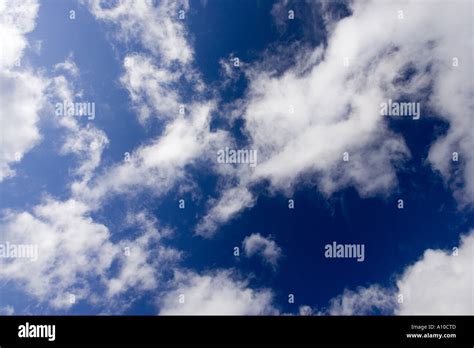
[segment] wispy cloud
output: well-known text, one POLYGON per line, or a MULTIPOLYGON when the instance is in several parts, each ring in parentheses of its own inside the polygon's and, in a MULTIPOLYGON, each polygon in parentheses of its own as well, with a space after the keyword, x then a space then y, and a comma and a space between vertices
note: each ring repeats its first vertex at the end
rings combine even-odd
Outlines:
POLYGON ((179 11, 187 11, 189 7, 188 1, 171 1, 167 0, 157 3, 151 0, 139 1, 130 1, 122 0, 110 7, 103 6, 103 2, 98 0, 94 0, 88 2, 91 11, 96 18, 117 26, 119 29, 115 34, 121 39, 126 41, 137 40, 156 57, 160 58, 163 64, 169 65, 175 62, 185 64, 192 60, 194 53, 187 40, 187 33, 184 25, 184 21, 179 19, 179 11))
POLYGON ((261 256, 265 262, 269 264, 274 268, 276 268, 279 260, 282 255, 282 251, 275 241, 270 238, 271 237, 266 238, 258 233, 254 233, 246 237, 245 238, 242 244, 244 249, 245 254, 247 257, 251 257, 255 255, 261 256))

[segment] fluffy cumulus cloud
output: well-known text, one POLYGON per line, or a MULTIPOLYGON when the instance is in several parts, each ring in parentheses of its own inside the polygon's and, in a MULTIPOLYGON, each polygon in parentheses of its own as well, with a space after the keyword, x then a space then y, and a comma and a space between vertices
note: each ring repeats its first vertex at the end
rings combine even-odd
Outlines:
POLYGON ((403 295, 403 303, 399 304, 396 314, 474 314, 474 276, 472 271, 474 263, 474 230, 468 234, 463 235, 458 250, 450 251, 427 249, 420 260, 407 268, 397 282, 398 293, 403 295))
POLYGON ((248 281, 239 279, 232 270, 218 270, 208 274, 200 275, 195 273, 181 272, 176 275, 175 280, 178 283, 175 290, 169 293, 163 298, 160 309, 160 314, 167 315, 252 315, 277 314, 278 310, 273 305, 273 294, 271 290, 267 289, 253 289, 248 287, 248 281))
POLYGON ((271 239, 271 237, 266 238, 258 233, 254 233, 246 237, 242 243, 246 256, 251 257, 255 255, 261 256, 265 262, 269 264, 275 268, 277 265, 282 253, 281 249, 274 240, 271 239))
POLYGON ((134 227, 137 232, 134 238, 121 240, 115 243, 111 241, 112 232, 104 225, 96 222, 90 217, 91 209, 83 203, 75 200, 59 201, 50 199, 35 207, 32 212, 19 212, 9 211, 1 219, 1 241, 8 241, 9 245, 33 245, 37 251, 36 256, 28 258, 1 258, 0 280, 15 280, 20 288, 33 297, 58 309, 64 309, 73 306, 72 295, 76 301, 99 302, 100 307, 108 305, 97 299, 100 294, 112 299, 131 290, 139 292, 156 289, 161 270, 167 269, 163 266, 179 261, 180 253, 161 244, 161 238, 169 234, 166 230, 162 232, 157 229, 155 220, 148 217, 143 213, 139 213, 129 219, 129 226, 134 227))
POLYGON ((459 247, 451 251, 427 249, 419 260, 408 266, 397 279, 394 288, 385 288, 376 284, 366 287, 362 287, 354 291, 346 290, 340 295, 331 300, 328 308, 319 312, 320 314, 341 315, 360 315, 377 313, 386 314, 413 315, 474 315, 474 277, 472 271, 474 260, 474 230, 469 233, 462 236, 459 247))
POLYGON ((188 1, 174 1, 168 0, 157 2, 151 0, 139 1, 131 1, 121 0, 111 6, 105 6, 104 2, 100 0, 89 1, 90 9, 94 16, 98 19, 117 25, 119 29, 116 34, 121 39, 126 41, 133 40, 138 40, 148 50, 163 61, 167 65, 177 62, 184 64, 188 63, 193 57, 193 51, 186 38, 186 30, 184 26, 184 21, 180 19, 180 11, 184 11, 184 17, 189 7, 188 1))
POLYGON ((106 226, 94 222, 87 216, 88 208, 84 205, 73 200, 64 202, 50 201, 36 207, 33 212, 10 212, 2 219, 2 240, 15 244, 37 245, 38 257, 36 261, 18 258, 10 260, 2 258, 2 267, 0 273, 2 279, 16 279, 29 294, 46 302, 51 302, 53 306, 63 307, 67 305, 65 301, 69 293, 78 295, 78 299, 85 295, 89 290, 84 278, 104 274, 105 270, 110 266, 116 252, 108 240, 109 232, 106 226))
POLYGON ((1 46, 2 50, 2 54, 0 57, 0 68, 10 68, 22 57, 24 49, 29 45, 25 35, 26 34, 34 29, 39 6, 36 0, 27 0, 19 4, 11 0, 7 1, 3 1, 0 5, 0 32, 2 36, 1 46))
MULTIPOLYGON (((387 195, 397 184, 396 171, 411 154, 402 137, 388 129, 387 117, 381 116, 381 104, 389 99, 422 103, 422 110, 434 109, 451 124, 448 133, 437 140, 431 149, 428 159, 458 191, 456 195, 461 201, 473 202, 472 187, 474 183, 472 149, 474 145, 472 134, 473 91, 472 44, 470 29, 472 6, 469 2, 439 2, 427 5, 418 1, 383 2, 377 1, 352 2, 350 16, 327 24, 329 30, 327 44, 301 53, 293 66, 281 73, 272 70, 270 64, 258 64, 245 70, 250 84, 242 109, 246 135, 250 142, 249 147, 258 151, 259 164, 243 177, 239 171, 239 186, 248 186, 266 179, 272 189, 290 193, 299 182, 315 183, 320 191, 328 195, 347 186, 354 186, 362 196, 387 195), (456 150, 461 154, 462 168, 461 178, 453 178, 451 152, 456 150), (453 56, 458 57, 459 65, 453 66, 453 56), (427 96, 425 92, 431 88, 433 92, 427 96), (345 152, 349 161, 342 161, 345 152)), ((235 214, 248 206, 244 202, 239 209, 232 203, 235 214)), ((411 120, 411 127, 418 127, 417 120, 411 120)), ((432 117, 425 113, 420 118, 432 117)))
POLYGON ((43 93, 47 83, 40 74, 23 65, 22 59, 25 49, 29 46, 25 35, 34 29, 39 5, 34 1, 25 1, 20 4, 13 1, 1 1, 0 6, 0 34, 2 38, 0 42, 0 91, 1 101, 0 116, 1 132, 0 143, 0 182, 16 173, 11 167, 16 162, 21 161, 22 157, 38 143, 41 137, 38 127, 39 113, 45 102, 43 93))
MULTIPOLYGON (((202 275, 180 268, 181 252, 164 244, 163 239, 172 236, 172 230, 157 228, 158 222, 145 212, 128 213, 124 228, 134 231, 129 237, 112 241, 114 232, 102 223, 95 222, 91 217, 92 210, 82 202, 74 200, 60 201, 49 199, 29 212, 7 212, 2 218, 0 228, 2 241, 7 241, 12 245, 32 245, 37 247, 37 258, 1 258, 0 279, 4 281, 15 281, 15 286, 43 304, 47 304, 56 310, 65 310, 80 302, 88 303, 113 313, 126 309, 137 297, 148 291, 158 291, 161 295, 159 301, 160 314, 235 314, 242 315, 277 314, 278 310, 273 306, 273 292, 269 289, 252 289, 248 280, 241 278, 235 270, 218 270, 202 275), (167 272, 175 273, 171 280, 164 277, 167 272), (180 303, 180 295, 184 295, 184 302, 180 303), (126 296, 131 294, 132 301, 126 296)), ((5 312, 12 311, 6 307, 5 312)))
POLYGON ((40 141, 41 137, 38 126, 39 118, 39 111, 43 106, 45 101, 43 93, 47 83, 40 77, 31 72, 21 72, 4 70, 0 72, 0 90, 2 102, 2 107, 0 111, 1 135, 0 166, 0 180, 13 176, 15 172, 11 167, 13 163, 21 161, 22 157, 36 145, 40 141))

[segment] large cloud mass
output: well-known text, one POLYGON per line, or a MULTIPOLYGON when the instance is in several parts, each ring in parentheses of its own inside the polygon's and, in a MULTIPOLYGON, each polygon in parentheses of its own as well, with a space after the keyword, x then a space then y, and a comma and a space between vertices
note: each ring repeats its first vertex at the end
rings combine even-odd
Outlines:
MULTIPOLYGON (((421 103, 422 110, 439 110, 439 115, 450 124, 449 132, 437 140, 430 151, 428 161, 450 182, 461 205, 473 201, 474 170, 472 124, 474 83, 473 81, 472 2, 427 2, 401 1, 393 2, 365 1, 352 3, 352 14, 336 22, 330 22, 327 46, 319 46, 312 51, 303 53, 295 65, 280 75, 262 63, 247 70, 250 86, 242 108, 246 134, 250 142, 249 147, 258 151, 259 164, 245 175, 238 171, 240 185, 247 186, 262 180, 269 180, 271 190, 291 191, 297 183, 304 181, 315 182, 319 190, 328 195, 347 186, 354 186, 362 196, 389 194, 397 184, 396 170, 410 154, 403 138, 389 129, 386 117, 381 116, 381 104, 389 99, 421 103), (452 177, 452 151, 459 151, 463 167, 460 177, 452 177), (453 67, 453 57, 458 57, 459 65, 453 67), (426 100, 426 91, 431 88, 432 92, 426 100), (345 152, 347 161, 342 161, 345 152)), ((246 207, 247 200, 243 200, 239 210, 232 201, 234 215, 246 207)), ((399 122, 412 122, 411 127, 418 127, 419 120, 410 119, 399 122)), ((227 194, 223 193, 218 205, 224 205, 227 194)), ((204 220, 212 220, 214 213, 212 209, 204 220)), ((212 234, 217 227, 210 226, 206 234, 212 234)), ((432 117, 424 112, 420 118, 432 117)))

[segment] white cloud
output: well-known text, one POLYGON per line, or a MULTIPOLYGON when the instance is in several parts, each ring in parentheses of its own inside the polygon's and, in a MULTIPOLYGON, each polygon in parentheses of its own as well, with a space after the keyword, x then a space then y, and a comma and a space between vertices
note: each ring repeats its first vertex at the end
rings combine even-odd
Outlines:
POLYGON ((41 77, 36 75, 32 72, 26 71, 21 72, 15 71, 4 70, 0 72, 0 93, 2 96, 2 106, 0 110, 1 138, 0 161, 0 181, 15 174, 14 170, 10 166, 15 162, 19 162, 25 154, 29 151, 40 141, 41 137, 38 127, 39 117, 39 112, 43 106, 45 101, 43 93, 46 86, 45 80, 41 77))
POLYGON ((474 315, 474 277, 472 271, 474 260, 474 233, 472 229, 469 234, 462 236, 457 255, 450 251, 427 249, 421 259, 408 266, 401 275, 397 277, 396 286, 392 288, 384 288, 377 284, 359 288, 355 291, 345 289, 343 293, 331 300, 328 308, 319 314, 344 315, 362 315, 376 312, 385 314, 410 315, 474 315), (400 304, 399 299, 403 299, 400 304))
MULTIPOLYGON (((14 162, 19 162, 26 153, 39 143, 41 136, 38 126, 40 119, 40 112, 54 112, 48 107, 50 102, 74 101, 74 98, 82 96, 82 91, 75 91, 74 83, 79 74, 79 70, 74 61, 72 53, 62 62, 55 65, 53 70, 65 72, 67 76, 59 75, 48 78, 42 73, 38 73, 27 67, 23 67, 21 60, 24 49, 29 45, 24 35, 34 29, 38 6, 35 1, 28 1, 20 3, 7 1, 0 4, 0 31, 4 37, 0 43, 0 50, 2 54, 0 65, 0 90, 2 97, 2 106, 0 110, 1 132, 0 169, 0 181, 15 174, 11 166, 14 162)), ((90 178, 92 172, 99 163, 102 151, 109 141, 103 132, 91 126, 81 127, 74 117, 58 117, 54 122, 69 131, 67 140, 62 149, 62 153, 74 153, 80 156, 82 162, 77 170, 77 174, 86 178, 90 178)))
POLYGON ((124 72, 120 80, 129 93, 133 104, 137 111, 140 122, 144 123, 152 116, 159 119, 164 130, 150 141, 130 151, 130 161, 117 164, 106 169, 91 181, 91 184, 77 183, 73 186, 74 193, 86 200, 96 203, 107 196, 117 194, 137 193, 146 188, 152 189, 154 195, 158 196, 167 192, 178 183, 189 180, 184 167, 209 159, 210 153, 228 136, 224 131, 210 131, 211 114, 215 108, 215 102, 203 96, 204 86, 200 76, 192 67, 193 51, 188 42, 185 21, 178 19, 179 11, 189 9, 188 2, 164 1, 160 2, 146 1, 137 2, 121 1, 110 7, 103 7, 100 1, 90 1, 89 7, 95 18, 112 23, 118 28, 116 37, 121 41, 138 40, 145 48, 144 52, 127 54, 123 59, 124 72), (182 95, 184 89, 192 91, 192 97, 182 95))
MULTIPOLYGON (((201 92, 205 89, 199 73, 192 66, 194 52, 188 40, 188 35, 185 24, 185 20, 178 18, 183 10, 185 18, 189 9, 188 1, 163 1, 157 2, 149 0, 141 1, 119 1, 111 6, 106 6, 99 0, 88 1, 90 11, 97 19, 112 23, 116 29, 115 34, 117 39, 126 42, 133 40, 142 44, 145 49, 141 52, 128 53, 124 58, 123 63, 125 71, 121 79, 121 84, 129 91, 133 104, 137 108, 141 122, 147 120, 152 114, 166 122, 173 118, 177 115, 182 104, 192 104, 185 101, 181 93, 188 88, 195 94, 193 100, 198 100, 201 92)), ((185 105, 187 110, 192 105, 185 105)))
POLYGON ((23 53, 28 44, 25 34, 33 30, 39 6, 36 1, 26 1, 19 4, 14 1, 3 1, 0 5, 0 47, 0 91, 2 107, 0 109, 1 138, 0 155, 0 182, 6 178, 12 176, 16 173, 11 167, 15 162, 19 162, 25 154, 29 151, 39 142, 41 137, 38 129, 39 113, 45 102, 43 93, 47 83, 41 75, 27 68, 22 68, 22 60, 23 53))
POLYGON ((255 255, 260 255, 264 260, 266 262, 275 268, 277 265, 282 253, 281 248, 277 245, 275 241, 270 238, 266 238, 262 236, 258 233, 254 233, 249 236, 245 237, 243 244, 244 251, 247 257, 251 257, 255 255))
POLYGON ((155 228, 156 220, 151 220, 141 213, 130 219, 130 225, 136 231, 136 237, 121 240, 115 243, 111 241, 111 233, 106 226, 92 220, 90 207, 76 200, 58 201, 50 199, 35 207, 32 212, 6 212, 2 218, 0 239, 15 244, 37 245, 38 257, 36 261, 18 258, 1 258, 0 280, 16 280, 16 286, 40 301, 58 309, 65 309, 73 306, 70 299, 73 294, 77 301, 89 301, 107 307, 108 303, 101 294, 104 287, 107 300, 117 301, 119 296, 129 291, 141 292, 157 288, 161 272, 167 269, 164 265, 171 265, 180 258, 179 252, 161 245, 161 238, 169 234, 165 230, 164 235, 155 228), (129 256, 125 252, 125 247, 129 248, 129 256))
MULTIPOLYGON (((61 149, 61 154, 73 154, 77 156, 79 160, 78 166, 74 172, 81 180, 77 183, 72 183, 73 186, 84 185, 90 180, 101 161, 102 153, 109 143, 107 135, 101 130, 93 126, 91 122, 82 126, 77 116, 59 115, 55 115, 55 123, 65 131, 65 140, 61 149)), ((83 98, 83 91, 76 89, 76 85, 80 71, 75 62, 71 53, 65 61, 55 65, 54 71, 62 70, 67 75, 58 75, 53 77, 49 80, 48 91, 48 98, 54 105, 63 103, 75 102, 83 98)), ((56 110, 50 110, 54 114, 56 110)))
POLYGON ((2 219, 0 239, 11 243, 38 245, 38 258, 35 262, 27 259, 1 259, 0 279, 4 281, 14 280, 17 287, 39 301, 59 310, 65 310, 75 305, 70 301, 72 294, 76 301, 84 301, 118 314, 144 292, 170 289, 159 301, 160 314, 226 314, 245 315, 278 314, 278 310, 273 305, 273 292, 268 289, 254 289, 249 286, 249 281, 241 278, 232 270, 218 270, 201 275, 190 271, 181 270, 178 266, 181 256, 180 252, 164 245, 162 239, 170 236, 172 231, 165 229, 157 230, 157 220, 143 212, 127 215, 125 228, 136 230, 129 237, 113 242, 111 232, 105 225, 96 222, 90 217, 92 210, 83 203, 72 199, 65 201, 56 201, 51 199, 34 208, 32 212, 6 212, 2 219), (170 283, 164 283, 162 275, 171 271, 175 274, 170 283), (179 297, 184 293, 185 303, 179 303, 179 297))
POLYGON ((385 85, 393 80, 406 63, 410 61, 411 45, 404 46, 403 40, 397 41, 401 48, 399 53, 387 54, 391 41, 387 39, 392 31, 401 25, 396 18, 396 5, 371 3, 362 8, 355 7, 353 15, 339 22, 330 36, 327 49, 317 62, 306 74, 302 74, 301 67, 297 65, 280 76, 258 71, 250 73, 251 84, 248 105, 245 111, 246 128, 252 141, 251 147, 258 149, 261 160, 254 174, 254 180, 268 178, 273 187, 288 190, 305 175, 315 173, 319 175, 318 188, 328 194, 350 185, 355 186, 362 195, 373 195, 386 192, 397 183, 392 163, 409 154, 403 140, 389 131, 380 112, 380 103, 389 97, 395 98, 399 90, 386 91, 385 85), (343 154, 346 150, 350 156, 348 163, 343 162, 343 154), (372 30, 380 21, 384 29, 379 31, 372 30), (349 58, 349 68, 343 65, 344 56, 349 58), (394 11, 390 17, 390 10, 394 11))
POLYGON ((345 289, 342 295, 340 295, 330 301, 330 306, 325 314, 334 315, 365 315, 370 314, 376 311, 382 314, 391 314, 396 304, 396 296, 390 291, 378 285, 372 285, 365 288, 361 287, 355 291, 345 289))
POLYGON ((196 228, 196 233, 204 237, 212 237, 219 225, 236 216, 241 211, 243 207, 249 207, 254 204, 254 200, 250 191, 244 187, 237 187, 231 189, 225 190, 219 199, 209 201, 209 206, 213 206, 212 207, 201 221, 196 228))
POLYGON ((72 153, 78 155, 80 160, 80 163, 78 167, 75 171, 76 174, 82 177, 83 181, 87 181, 91 178, 94 171, 99 165, 101 160, 103 150, 104 150, 108 143, 108 139, 104 132, 92 126, 89 125, 85 127, 75 129, 68 134, 67 139, 63 146, 62 151, 64 153, 72 153))
POLYGON ((63 71, 69 74, 73 77, 77 77, 79 74, 79 70, 74 60, 74 56, 71 52, 65 61, 57 64, 54 66, 54 70, 57 71, 63 71))
POLYGON ((149 144, 140 147, 131 153, 130 161, 125 161, 107 169, 105 173, 95 178, 90 186, 77 185, 73 187, 74 193, 86 200, 96 203, 110 195, 131 193, 136 194, 146 188, 153 189, 153 194, 158 196, 167 192, 179 181, 186 178, 185 166, 192 164, 199 160, 205 160, 210 153, 212 148, 217 148, 219 143, 223 142, 226 134, 220 131, 210 132, 209 128, 211 110, 214 106, 210 103, 192 105, 189 116, 179 116, 167 125, 163 134, 155 139, 149 144))
POLYGON ((24 49, 29 45, 25 35, 34 29, 39 6, 36 0, 26 0, 19 3, 14 0, 7 0, 0 3, 0 36, 2 39, 0 42, 0 69, 10 68, 22 57, 24 49))
POLYGON ((126 56, 124 60, 125 73, 121 78, 122 85, 129 91, 132 101, 138 108, 140 122, 147 120, 153 112, 159 117, 174 118, 179 114, 180 97, 176 91, 176 83, 180 77, 179 73, 171 71, 165 68, 160 68, 156 66, 151 58, 144 55, 134 54, 126 56))
MULTIPOLYGON (((237 171, 240 186, 248 187, 264 180, 269 182, 271 191, 291 192, 299 182, 314 184, 327 196, 341 189, 352 186, 363 196, 389 195, 397 184, 396 170, 410 154, 403 138, 388 129, 387 118, 380 115, 380 104, 388 99, 395 100, 407 95, 415 102, 427 102, 422 107, 434 106, 451 124, 446 137, 439 140, 431 150, 429 159, 446 177, 452 177, 450 149, 459 149, 464 167, 463 181, 466 188, 456 195, 460 200, 471 201, 474 182, 472 151, 468 150, 473 147, 472 122, 473 102, 472 57, 471 23, 472 19, 472 3, 466 1, 453 3, 439 2, 427 4, 419 1, 381 2, 375 0, 352 3, 352 15, 328 24, 329 33, 327 46, 319 46, 312 51, 299 53, 296 64, 281 74, 277 74, 270 64, 259 63, 246 69, 249 80, 249 89, 241 111, 245 124, 244 132, 250 141, 248 147, 258 151, 259 164, 242 177, 242 171, 237 171), (398 82, 408 66, 415 72, 408 81, 398 82), (453 56, 459 56, 464 65, 457 70, 451 66, 453 56), (423 93, 432 86, 435 90, 428 101, 423 93), (404 10, 404 19, 398 19, 399 9, 404 10), (343 162, 343 152, 348 152, 349 161, 343 162), (350 65, 343 66, 346 57, 350 65)), ((223 224, 248 206, 243 203, 239 208, 231 201, 233 212, 219 222, 223 224)), ((416 120, 406 121, 414 128, 419 126, 416 120)), ((422 118, 431 116, 423 113, 422 118)))
POLYGON ((186 38, 186 31, 184 27, 184 21, 178 18, 179 10, 187 11, 189 7, 188 1, 173 1, 165 0, 157 3, 151 0, 139 1, 130 1, 120 0, 115 6, 107 7, 103 7, 103 2, 99 0, 89 1, 92 14, 98 19, 113 23, 119 27, 118 36, 122 39, 126 41, 133 39, 138 39, 144 47, 162 59, 163 64, 169 65, 174 62, 185 64, 191 61, 193 56, 193 51, 186 38))
POLYGON ((129 214, 127 220, 130 227, 138 227, 143 231, 143 234, 134 239, 122 239, 119 244, 124 252, 125 257, 122 256, 120 262, 121 268, 117 276, 108 280, 108 288, 107 293, 108 297, 116 296, 125 292, 130 289, 152 290, 158 287, 161 276, 161 272, 164 272, 176 265, 176 263, 181 257, 181 253, 175 249, 169 248, 161 244, 162 238, 170 236, 171 232, 165 229, 160 231, 156 228, 157 220, 143 212, 136 214, 129 214))
POLYGON ((299 315, 304 316, 312 315, 313 314, 313 310, 310 306, 306 305, 304 305, 299 307, 299 315))
POLYGON ((110 266, 116 252, 112 244, 108 241, 109 231, 104 225, 93 222, 88 216, 88 207, 81 203, 73 200, 63 202, 51 201, 35 207, 33 213, 25 212, 8 212, 2 222, 2 239, 18 244, 32 244, 38 246, 38 261, 33 261, 22 259, 2 260, 0 275, 1 279, 15 279, 29 294, 46 302, 67 306, 61 300, 68 293, 74 294, 79 293, 83 294, 88 292, 88 285, 85 279, 89 277, 104 275, 105 270, 110 266))
POLYGON ((415 314, 419 315, 428 314, 450 314, 454 315, 467 314, 474 315, 474 277, 473 273, 474 259, 474 229, 469 234, 462 236, 457 256, 453 255, 453 251, 436 250, 430 249, 426 250, 422 258, 407 268, 397 282, 398 293, 403 295, 403 302, 397 309, 396 314, 415 314))
MULTIPOLYGON (((474 109, 474 82, 471 78, 474 74, 474 55, 472 46, 463 48, 454 47, 442 53, 447 57, 457 54, 460 62, 457 68, 445 68, 441 73, 443 78, 436 81, 433 87, 435 91, 431 97, 432 105, 440 111, 440 115, 449 123, 449 129, 446 135, 437 139, 430 149, 428 159, 436 170, 442 174, 446 181, 455 192, 456 199, 463 205, 472 204, 474 200, 474 155, 473 151, 474 145, 474 120, 472 116, 474 109), (458 152, 461 171, 457 173, 452 157, 453 152, 458 152), (470 48, 471 54, 467 53, 470 48)), ((458 35, 466 35, 460 30, 469 30, 465 28, 456 27, 452 29, 460 31, 458 35)), ((472 40, 465 40, 466 45, 472 44, 472 40)))
POLYGON ((232 271, 226 270, 219 270, 209 274, 201 275, 189 272, 178 272, 175 277, 174 284, 176 289, 166 295, 161 302, 160 315, 252 315, 277 314, 278 312, 272 305, 273 293, 268 289, 252 289, 248 287, 248 281, 238 279, 232 271), (184 295, 184 303, 180 303, 180 295, 184 295))

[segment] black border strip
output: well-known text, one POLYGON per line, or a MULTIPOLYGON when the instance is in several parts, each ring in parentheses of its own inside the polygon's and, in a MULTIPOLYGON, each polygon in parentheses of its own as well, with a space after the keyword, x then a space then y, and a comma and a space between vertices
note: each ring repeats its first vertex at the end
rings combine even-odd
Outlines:
POLYGON ((200 344, 211 345, 220 345, 237 344, 246 346, 250 344, 265 345, 282 344, 292 346, 299 344, 337 344, 352 345, 356 344, 397 345, 403 344, 432 346, 437 345, 474 347, 474 316, 339 316, 329 317, 307 316, 130 316, 2 316, 0 320, 0 348, 7 348, 17 346, 52 346, 77 344, 98 345, 117 345, 142 346, 147 344, 175 345, 180 344, 196 346, 200 344), (27 323, 37 325, 55 325, 55 340, 51 342, 46 338, 18 338, 19 326, 27 323), (457 338, 407 338, 407 334, 455 334, 457 338), (411 325, 426 326, 424 331, 411 325))

